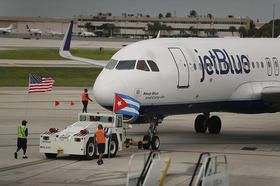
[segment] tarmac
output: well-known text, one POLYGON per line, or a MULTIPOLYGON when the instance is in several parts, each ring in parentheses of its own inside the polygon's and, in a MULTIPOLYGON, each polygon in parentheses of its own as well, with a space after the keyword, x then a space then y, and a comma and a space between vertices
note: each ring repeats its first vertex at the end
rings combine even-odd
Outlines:
MULTIPOLYGON (((0 185, 7 185, 11 186, 18 185, 30 186, 45 185, 68 186, 85 185, 115 185, 125 185, 127 173, 131 171, 128 163, 131 155, 135 153, 148 153, 148 150, 140 150, 136 147, 132 147, 119 152, 115 158, 104 159, 104 163, 101 167, 96 164, 96 159, 88 161, 81 160, 80 157, 61 155, 56 160, 47 160, 44 155, 39 153, 39 142, 40 134, 52 127, 62 129, 76 121, 78 113, 82 110, 81 95, 83 88, 88 88, 92 98, 92 87, 54 87, 53 92, 28 94, 27 87, 0 87, 0 185), (22 119, 27 119, 29 132, 27 154, 29 159, 22 159, 22 152, 19 153, 19 159, 14 159, 13 155, 16 149, 17 128, 22 119), (55 106, 55 101, 59 101, 61 105, 55 106), (70 106, 70 101, 74 102, 75 106, 70 106)), ((162 157, 171 157, 171 163, 163 185, 171 186, 176 185, 180 186, 189 184, 196 163, 201 152, 210 152, 216 154, 223 154, 227 155, 230 185, 245 186, 275 186, 280 184, 280 113, 251 115, 227 113, 210 113, 221 116, 223 124, 221 134, 217 135, 203 134, 195 134, 193 125, 196 115, 180 115, 167 117, 158 128, 158 135, 161 141, 160 152, 162 157)), ((4 49, 27 48, 59 48, 61 40, 32 40, 27 40, 12 38, 0 38, 0 48, 4 49)), ((80 66, 87 67, 87 64, 67 60, 57 61, 0 60, 0 66, 80 66)), ((72 46, 80 48, 97 48, 101 46, 105 48, 117 48, 129 43, 121 43, 125 41, 111 41, 93 40, 73 41, 72 46)), ((133 125, 132 129, 127 130, 127 136, 132 137, 137 141, 142 139, 148 128, 147 124, 133 125)), ((89 112, 99 112, 110 113, 95 102, 89 102, 89 112)), ((138 157, 131 168, 140 170, 143 165, 143 157, 138 157)))
MULTIPOLYGON (((54 91, 47 93, 41 93, 27 94, 27 87, 0 87, 0 185, 81 185, 125 185, 129 167, 128 162, 132 153, 150 152, 146 150, 140 150, 136 147, 132 147, 119 152, 115 158, 105 159, 102 166, 96 165, 96 159, 88 161, 82 160, 78 157, 62 155, 55 160, 47 160, 44 155, 39 153, 39 142, 40 134, 52 127, 63 129, 64 127, 73 123, 77 120, 77 115, 82 109, 80 98, 83 88, 89 88, 89 96, 93 97, 91 87, 54 87, 54 91), (27 119, 29 132, 27 154, 29 159, 22 159, 22 152, 19 153, 19 159, 14 159, 13 154, 16 149, 17 127, 23 119, 27 119), (59 101, 60 105, 56 107, 54 101, 59 101), (70 106, 70 101, 74 102, 75 106, 70 106)), ((280 113, 252 115, 225 113, 212 113, 221 116, 223 124, 221 134, 217 135, 203 134, 195 134, 193 124, 196 115, 182 115, 167 117, 158 128, 158 135, 161 141, 160 152, 162 157, 171 157, 171 163, 163 185, 188 185, 196 163, 201 152, 210 152, 216 154, 226 154, 228 161, 228 171, 231 185, 277 186, 280 182, 280 127, 279 123, 280 113)), ((143 135, 147 133, 148 125, 134 125, 132 129, 127 130, 127 135, 141 141, 143 135)), ((99 112, 110 113, 95 102, 89 104, 89 112, 99 112)), ((143 165, 143 158, 139 157, 131 168, 140 170, 143 165)))
MULTIPOLYGON (((18 49, 22 48, 26 49, 43 48, 58 48, 60 47, 62 42, 62 38, 58 39, 34 39, 10 38, 0 37, 0 49, 18 49)), ((105 49, 118 49, 129 44, 136 41, 130 39, 126 39, 116 40, 112 39, 110 40, 107 38, 91 38, 93 39, 85 38, 76 38, 80 40, 72 40, 71 43, 71 48, 88 49, 100 49, 98 48, 102 47, 105 49)))

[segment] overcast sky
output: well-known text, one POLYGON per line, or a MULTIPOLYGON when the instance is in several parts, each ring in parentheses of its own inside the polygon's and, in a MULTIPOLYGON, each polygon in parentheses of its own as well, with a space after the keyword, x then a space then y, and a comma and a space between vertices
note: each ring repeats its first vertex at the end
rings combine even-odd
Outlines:
POLYGON ((233 15, 236 17, 247 17, 247 16, 256 21, 258 19, 262 22, 266 22, 272 19, 273 2, 276 4, 276 10, 275 17, 280 18, 280 0, 0 0, 0 16, 26 16, 31 17, 35 16, 48 17, 72 17, 80 15, 95 15, 99 12, 110 12, 115 16, 119 16, 124 12, 131 14, 141 13, 144 15, 158 16, 159 12, 165 15, 166 12, 170 12, 174 15, 175 11, 177 17, 184 17, 193 9, 197 11, 199 15, 205 15, 210 12, 215 17, 226 17, 229 15, 233 15))

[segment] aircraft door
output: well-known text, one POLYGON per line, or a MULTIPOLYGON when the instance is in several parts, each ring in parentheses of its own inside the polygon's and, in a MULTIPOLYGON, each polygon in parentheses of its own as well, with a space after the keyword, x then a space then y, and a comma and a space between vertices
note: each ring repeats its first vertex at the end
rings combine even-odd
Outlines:
POLYGON ((186 59, 183 53, 180 48, 174 47, 170 47, 169 50, 171 54, 177 68, 178 72, 178 81, 177 88, 188 88, 189 86, 189 78, 190 76, 189 71, 189 67, 186 59))

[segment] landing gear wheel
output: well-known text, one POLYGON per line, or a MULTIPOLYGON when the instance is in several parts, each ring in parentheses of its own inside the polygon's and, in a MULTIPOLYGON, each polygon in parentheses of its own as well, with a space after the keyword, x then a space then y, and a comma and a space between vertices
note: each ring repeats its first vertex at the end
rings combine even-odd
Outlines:
POLYGON ((90 160, 94 159, 94 158, 96 154, 96 149, 94 145, 94 142, 92 138, 90 138, 87 143, 86 148, 86 152, 85 159, 90 160))
POLYGON ((55 153, 45 153, 45 156, 49 159, 55 159, 57 156, 57 154, 55 153))
POLYGON ((198 133, 205 133, 207 129, 207 125, 206 123, 207 117, 204 115, 198 115, 195 120, 194 127, 195 127, 195 131, 198 133))
POLYGON ((108 153, 108 157, 113 157, 115 157, 117 153, 118 149, 118 142, 116 136, 112 136, 109 147, 108 146, 108 151, 110 154, 110 156, 109 155, 108 153))
POLYGON ((154 136, 152 137, 151 146, 152 150, 158 150, 160 145, 160 141, 158 136, 154 136))
POLYGON ((145 135, 143 138, 143 141, 148 141, 148 143, 144 143, 143 146, 143 148, 147 150, 148 149, 150 148, 151 141, 151 137, 149 135, 145 135))
POLYGON ((219 134, 221 129, 221 119, 217 116, 213 116, 209 118, 207 122, 208 130, 210 134, 219 134))
POLYGON ((138 149, 142 149, 143 146, 142 141, 139 141, 138 144, 138 149))

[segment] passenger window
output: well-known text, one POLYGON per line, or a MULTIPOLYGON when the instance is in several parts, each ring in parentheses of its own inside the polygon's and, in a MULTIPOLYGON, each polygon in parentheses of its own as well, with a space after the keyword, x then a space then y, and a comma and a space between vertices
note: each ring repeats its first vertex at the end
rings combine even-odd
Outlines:
POLYGON ((196 64, 194 62, 193 67, 194 65, 194 70, 197 70, 196 64))
POLYGON ((145 61, 146 60, 138 60, 138 62, 136 68, 136 69, 146 71, 150 71, 145 61))
POLYGON ((261 68, 264 68, 264 65, 262 61, 261 64, 261 68))
POLYGON ((114 69, 117 63, 117 60, 111 59, 105 67, 107 69, 114 69))
POLYGON ((252 68, 255 68, 255 65, 253 61, 252 64, 252 68))
POLYGON ((133 70, 135 68, 136 60, 125 60, 123 61, 119 61, 119 62, 116 67, 116 69, 121 70, 133 70))
POLYGON ((279 74, 279 65, 278 61, 276 57, 273 57, 272 59, 274 66, 275 75, 278 76, 279 74))
POLYGON ((257 68, 259 68, 259 62, 256 62, 257 68))
POLYGON ((149 65, 151 70, 155 72, 159 72, 159 69, 155 62, 151 60, 147 60, 147 61, 149 65))

